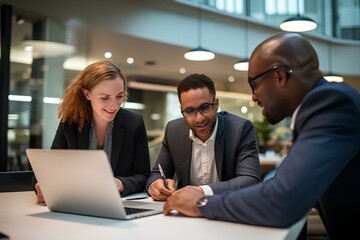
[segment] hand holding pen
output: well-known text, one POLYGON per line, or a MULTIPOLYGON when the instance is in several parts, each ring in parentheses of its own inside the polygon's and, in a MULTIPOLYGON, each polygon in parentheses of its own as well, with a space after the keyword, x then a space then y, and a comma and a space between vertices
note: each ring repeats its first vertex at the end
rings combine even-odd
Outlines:
POLYGON ((157 201, 165 201, 168 197, 172 195, 175 190, 175 182, 172 178, 167 179, 165 174, 160 164, 158 164, 158 168, 161 176, 161 178, 154 181, 150 186, 148 190, 148 192, 153 199, 157 201))
POLYGON ((158 169, 159 167, 160 174, 163 180, 164 184, 167 189, 169 189, 168 183, 167 182, 166 177, 160 164, 158 164, 158 169))

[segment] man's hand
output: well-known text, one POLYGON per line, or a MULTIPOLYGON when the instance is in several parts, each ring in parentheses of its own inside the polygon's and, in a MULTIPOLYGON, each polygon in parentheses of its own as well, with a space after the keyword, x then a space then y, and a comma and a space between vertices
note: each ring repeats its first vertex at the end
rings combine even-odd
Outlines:
POLYGON ((37 183, 36 182, 35 187, 37 198, 37 200, 39 204, 43 204, 46 205, 45 200, 41 191, 39 183, 37 183))
POLYGON ((197 206, 197 201, 201 198, 205 196, 203 191, 200 187, 192 186, 187 186, 183 188, 176 191, 169 197, 168 198, 164 206, 164 214, 167 215, 172 215, 172 211, 174 210, 183 215, 191 217, 201 217, 201 214, 197 206))
POLYGON ((160 201, 165 201, 168 197, 172 195, 175 190, 175 181, 172 179, 166 179, 169 189, 166 188, 162 179, 158 179, 156 180, 155 180, 149 190, 149 193, 153 199, 153 200, 160 201))

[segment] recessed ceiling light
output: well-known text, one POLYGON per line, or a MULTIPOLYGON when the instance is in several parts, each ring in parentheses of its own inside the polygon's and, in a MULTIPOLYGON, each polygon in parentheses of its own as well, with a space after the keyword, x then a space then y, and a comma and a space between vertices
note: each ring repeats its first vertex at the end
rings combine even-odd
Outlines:
POLYGON ((104 57, 108 59, 112 57, 112 53, 110 52, 106 52, 104 55, 104 57))
POLYGON ((134 58, 130 57, 128 58, 127 59, 127 63, 129 64, 133 64, 134 62, 134 58))
POLYGON ((186 72, 186 68, 182 67, 179 69, 180 74, 185 74, 186 72))
POLYGON ((241 112, 243 113, 247 113, 248 109, 246 106, 242 106, 244 107, 241 107, 241 112))

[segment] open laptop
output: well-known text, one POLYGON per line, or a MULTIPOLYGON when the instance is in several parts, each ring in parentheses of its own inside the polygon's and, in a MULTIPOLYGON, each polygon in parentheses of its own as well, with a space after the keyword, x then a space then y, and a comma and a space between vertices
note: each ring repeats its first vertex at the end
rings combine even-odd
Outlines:
POLYGON ((114 181, 114 176, 106 154, 103 150, 66 150, 34 149, 27 149, 26 153, 38 182, 39 182, 47 207, 52 211, 119 219, 132 219, 162 213, 163 209, 163 203, 159 202, 135 201, 126 200, 122 199, 114 181))

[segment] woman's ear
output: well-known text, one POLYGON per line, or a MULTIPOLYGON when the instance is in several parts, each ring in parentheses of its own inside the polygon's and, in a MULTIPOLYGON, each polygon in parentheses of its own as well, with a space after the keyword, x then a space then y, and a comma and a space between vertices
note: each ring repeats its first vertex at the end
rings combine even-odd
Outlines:
POLYGON ((83 89, 83 93, 87 100, 90 100, 90 91, 86 90, 88 89, 83 89))

